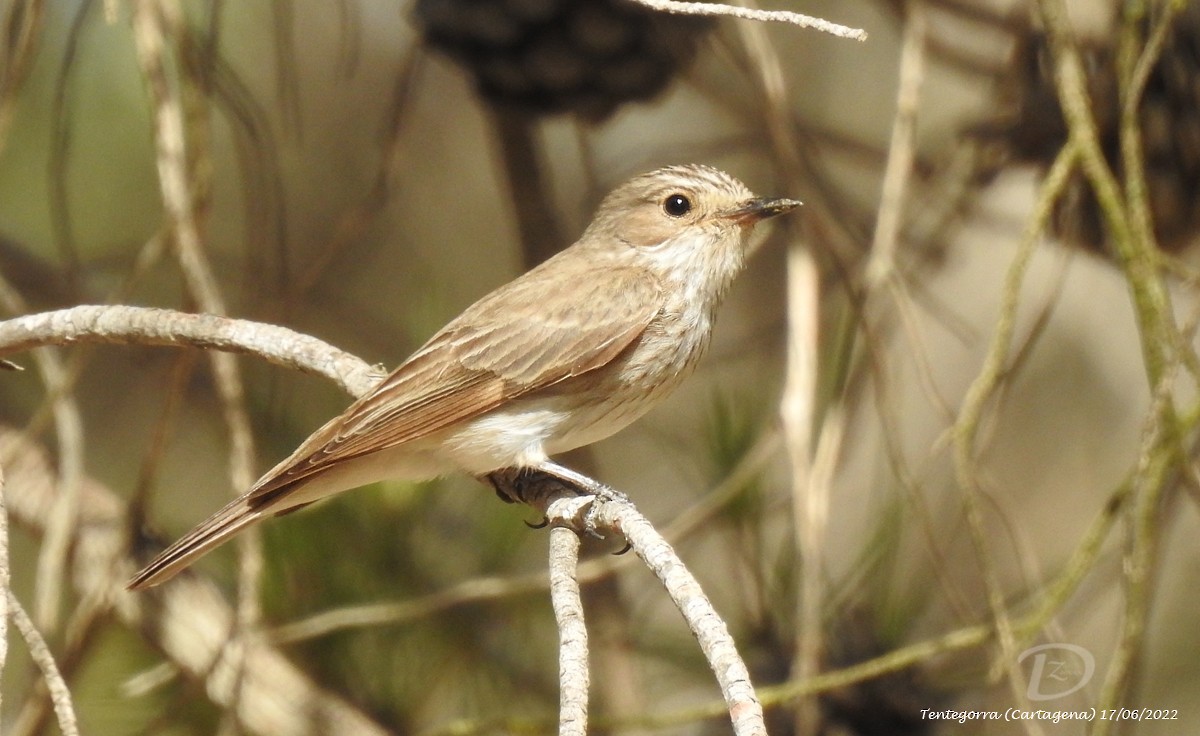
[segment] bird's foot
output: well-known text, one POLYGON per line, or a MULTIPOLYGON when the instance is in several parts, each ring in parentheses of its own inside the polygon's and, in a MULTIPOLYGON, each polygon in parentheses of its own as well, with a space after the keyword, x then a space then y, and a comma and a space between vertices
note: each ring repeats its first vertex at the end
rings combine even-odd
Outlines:
POLYGON ((589 536, 602 539, 598 514, 600 507, 607 502, 630 502, 625 494, 603 483, 565 467, 549 461, 536 466, 501 469, 488 474, 482 480, 490 484, 504 502, 519 502, 545 510, 553 499, 565 492, 581 497, 593 497, 582 517, 583 529, 589 536))

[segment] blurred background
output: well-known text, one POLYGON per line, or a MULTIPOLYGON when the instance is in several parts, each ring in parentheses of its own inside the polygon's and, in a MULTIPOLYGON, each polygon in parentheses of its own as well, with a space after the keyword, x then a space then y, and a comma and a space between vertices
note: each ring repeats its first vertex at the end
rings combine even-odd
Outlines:
MULTIPOLYGON (((392 367, 468 304, 576 239, 602 195, 628 177, 669 163, 702 162, 730 171, 760 194, 805 200, 792 222, 773 222, 722 310, 714 343, 695 377, 643 421, 565 461, 626 492, 669 537, 728 623, 763 697, 772 734, 1185 733, 1200 729, 1197 529, 1194 251, 1200 211, 1200 10, 1195 3, 989 0, 782 0, 769 4, 867 30, 865 44, 783 24, 664 15, 620 0, 215 1, 0 1, 0 304, 6 316, 105 302, 213 312, 284 325, 392 367), (1158 710, 1175 720, 964 722, 929 717, 932 710, 1158 710), (1087 92, 1065 117, 1058 85, 1087 92)), ((139 560, 204 518, 350 402, 331 383, 240 356, 234 380, 197 349, 77 346, 7 356, 26 369, 0 379, 10 586, 63 672, 84 734, 552 733, 557 727, 557 636, 545 586, 546 532, 527 529, 534 516, 465 477, 420 486, 384 482, 262 526, 261 547, 228 545, 161 590, 132 596, 120 587, 139 560)), ((610 543, 590 542, 585 607, 591 636, 593 733, 729 733, 718 690, 688 630, 651 574, 610 543)), ((0 728, 6 735, 60 732, 25 640, 9 627, 0 728)))

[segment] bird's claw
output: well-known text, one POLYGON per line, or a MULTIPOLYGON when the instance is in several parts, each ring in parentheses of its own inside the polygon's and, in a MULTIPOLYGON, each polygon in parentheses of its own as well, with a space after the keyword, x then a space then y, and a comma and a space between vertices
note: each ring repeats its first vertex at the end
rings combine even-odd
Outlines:
POLYGON ((605 484, 597 484, 588 491, 595 497, 584 516, 584 530, 591 536, 597 539, 605 539, 604 535, 599 530, 599 521, 597 516, 600 506, 607 502, 617 502, 628 503, 627 495, 605 484))

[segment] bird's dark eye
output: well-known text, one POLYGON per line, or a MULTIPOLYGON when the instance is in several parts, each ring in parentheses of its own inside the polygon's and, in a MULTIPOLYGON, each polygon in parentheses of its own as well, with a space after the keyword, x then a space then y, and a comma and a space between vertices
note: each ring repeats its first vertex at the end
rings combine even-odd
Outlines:
POLYGON ((663 203, 663 209, 667 215, 678 218, 683 216, 692 210, 692 204, 689 198, 685 195, 676 193, 668 196, 663 203))

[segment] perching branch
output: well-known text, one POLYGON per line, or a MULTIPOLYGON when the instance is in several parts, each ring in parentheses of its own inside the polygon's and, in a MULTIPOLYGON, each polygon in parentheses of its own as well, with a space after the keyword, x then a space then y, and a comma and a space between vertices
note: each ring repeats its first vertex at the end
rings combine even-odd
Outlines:
POLYGON ((517 498, 542 512, 551 526, 565 526, 580 534, 619 534, 661 581, 695 636, 720 686, 736 736, 766 736, 762 707, 751 684, 748 670, 740 656, 724 622, 718 615, 697 581, 668 543, 634 505, 624 498, 603 498, 587 495, 556 478, 522 469, 509 469, 491 474, 489 478, 503 494, 517 498))
POLYGON ((580 539, 577 533, 566 527, 553 527, 550 533, 550 591, 560 638, 559 670, 560 674, 560 709, 559 736, 585 736, 587 729, 589 674, 588 663, 588 639, 583 613, 583 604, 576 572, 579 561, 580 539))
POLYGON ((754 692, 747 669, 724 622, 718 615, 695 578, 648 520, 629 502, 602 503, 595 512, 595 523, 599 529, 610 528, 624 537, 635 552, 659 578, 696 637, 717 679, 728 707, 735 734, 742 736, 766 734, 761 704, 754 692))

